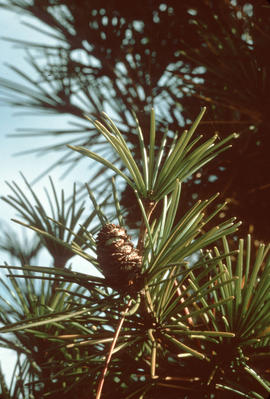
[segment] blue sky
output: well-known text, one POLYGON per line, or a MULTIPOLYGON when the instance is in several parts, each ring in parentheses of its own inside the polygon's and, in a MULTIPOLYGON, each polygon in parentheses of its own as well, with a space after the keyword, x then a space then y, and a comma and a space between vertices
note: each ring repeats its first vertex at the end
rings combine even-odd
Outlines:
MULTIPOLYGON (((8 134, 15 133, 18 128, 35 126, 39 126, 44 123, 44 118, 24 115, 16 109, 9 106, 1 105, 0 110, 0 126, 1 156, 2 164, 0 182, 0 189, 1 195, 5 195, 9 190, 4 182, 13 180, 20 181, 19 173, 21 170, 30 182, 33 179, 48 166, 48 158, 41 158, 37 159, 35 155, 19 156, 14 156, 15 153, 39 146, 48 142, 47 138, 42 140, 30 138, 15 138, 7 137, 8 134)), ((32 40, 33 36, 32 31, 21 23, 24 19, 17 14, 0 10, 0 52, 1 56, 0 63, 0 77, 18 81, 16 74, 8 68, 7 64, 14 65, 26 71, 32 72, 25 60, 25 54, 23 50, 13 43, 3 40, 3 37, 32 40)), ((0 210, 0 218, 7 220, 8 217, 14 216, 13 210, 1 201, 0 210)), ((50 162, 56 159, 56 155, 51 155, 50 162)), ((39 35, 35 33, 35 39, 39 40, 39 35)))
MULTIPOLYGON (((7 135, 16 133, 18 129, 25 128, 65 128, 68 123, 68 117, 62 116, 41 116, 38 114, 28 113, 9 106, 0 105, 0 134, 1 146, 0 146, 2 165, 0 179, 0 196, 6 195, 11 193, 5 182, 15 181, 22 187, 24 187, 20 173, 21 171, 30 183, 60 157, 58 153, 50 153, 42 156, 34 154, 20 155, 14 155, 19 152, 56 143, 56 139, 49 137, 7 137, 7 135)), ((18 77, 6 64, 14 65, 30 75, 34 72, 32 70, 25 60, 25 51, 16 44, 3 40, 3 37, 39 42, 43 41, 49 44, 52 39, 44 36, 22 24, 22 22, 27 21, 26 17, 0 9, 0 77, 6 79, 18 81, 24 84, 18 77)), ((65 192, 70 193, 72 192, 74 182, 84 183, 89 180, 89 160, 82 161, 65 179, 60 179, 63 172, 62 168, 55 169, 49 173, 57 184, 60 189, 64 188, 65 192)), ((0 200, 0 219, 6 223, 10 223, 10 218, 15 216, 14 210, 4 202, 0 200)), ((49 181, 47 175, 34 185, 35 192, 40 196, 44 196, 44 185, 48 186, 49 181)), ((1 264, 3 262, 3 258, 0 253, 1 264)), ((13 222, 12 227, 17 228, 13 222)), ((1 91, 0 87, 0 98, 2 98, 1 91)), ((29 21, 34 22, 30 17, 29 21)), ((60 142, 65 139, 61 138, 60 142)))
MULTIPOLYGON (((20 115, 16 116, 17 111, 9 106, 0 106, 0 143, 1 159, 2 163, 0 181, 0 188, 1 196, 8 194, 9 190, 5 182, 14 180, 20 181, 19 173, 21 170, 30 181, 48 165, 48 159, 36 159, 35 155, 25 156, 14 156, 14 153, 28 149, 33 143, 29 142, 30 140, 18 138, 8 138, 7 135, 15 132, 18 127, 29 126, 31 122, 31 118, 20 115)), ((12 43, 2 39, 2 37, 18 38, 30 38, 30 30, 21 24, 21 19, 17 14, 0 10, 0 52, 1 56, 0 63, 0 76, 7 79, 16 79, 14 73, 8 68, 6 64, 13 64, 19 67, 28 67, 24 59, 24 51, 18 48, 12 43)), ((10 350, 1 349, 0 352, 0 361, 2 369, 9 382, 11 375, 15 360, 15 354, 10 350)), ((13 225, 9 218, 14 217, 14 210, 1 200, 0 205, 0 214, 1 224, 13 225)), ((2 265, 5 260, 5 255, 0 253, 0 262, 2 265)), ((20 228, 13 226, 16 230, 20 230, 20 228)))
MULTIPOLYGON (((14 141, 6 137, 7 134, 14 131, 18 122, 18 120, 13 117, 14 110, 7 106, 0 106, 0 147, 2 164, 0 182, 0 188, 1 196, 7 194, 7 188, 5 181, 14 179, 20 169, 20 163, 19 159, 12 156, 15 147, 23 146, 18 140, 14 141)), ((12 75, 4 63, 11 63, 15 58, 18 64, 24 61, 22 51, 12 48, 11 44, 1 39, 0 42, 0 52, 1 56, 0 63, 0 76, 6 78, 12 78, 12 75)), ((9 36, 14 37, 21 34, 24 30, 20 25, 18 15, 0 10, 0 36, 9 36)), ((0 361, 2 370, 9 381, 15 361, 15 356, 13 351, 0 349, 0 361)), ((3 221, 7 223, 10 218, 14 216, 12 210, 9 206, 2 201, 0 203, 0 213, 1 225, 3 221)), ((0 253, 1 265, 4 260, 4 255, 0 253)))
MULTIPOLYGON (((0 190, 1 196, 11 193, 5 182, 15 180, 22 188, 23 184, 19 172, 22 171, 28 181, 32 181, 53 162, 58 158, 58 154, 50 154, 43 157, 37 157, 33 154, 21 156, 14 156, 15 153, 51 143, 51 138, 8 138, 7 135, 16 132, 16 129, 24 127, 32 127, 36 126, 41 127, 48 124, 47 118, 50 118, 50 127, 64 127, 60 125, 66 122, 62 119, 58 120, 57 118, 23 115, 15 109, 8 106, 2 105, 0 108, 0 148, 2 165, 0 179, 0 190)), ((15 44, 1 39, 4 37, 25 39, 38 41, 45 40, 48 44, 48 39, 38 35, 38 33, 33 34, 33 30, 21 24, 27 17, 22 17, 17 14, 6 11, 0 10, 0 52, 1 56, 0 61, 0 77, 8 79, 12 79, 17 81, 18 77, 8 68, 6 64, 10 64, 15 65, 25 71, 31 73, 30 67, 26 64, 24 51, 15 44)), ((2 369, 9 381, 15 357, 12 351, 2 349, 0 352, 0 361, 2 369)), ((9 220, 16 215, 12 208, 2 201, 0 201, 0 218, 1 224, 10 224, 13 229, 20 230, 22 234, 26 234, 25 230, 22 230, 9 220)), ((80 175, 80 180, 87 181, 87 173, 83 180, 83 171, 86 165, 79 167, 66 178, 60 182, 60 186, 69 192, 74 182, 80 175)), ((89 265, 76 257, 73 259, 74 269, 87 273, 89 270, 89 265)), ((45 177, 34 186, 36 192, 39 196, 43 196, 43 186, 48 182, 48 178, 45 177)), ((61 173, 60 170, 50 173, 56 182, 61 173)), ((6 260, 5 255, 0 253, 0 265, 6 260)), ((42 261, 45 266, 51 260, 45 256, 42 261)))

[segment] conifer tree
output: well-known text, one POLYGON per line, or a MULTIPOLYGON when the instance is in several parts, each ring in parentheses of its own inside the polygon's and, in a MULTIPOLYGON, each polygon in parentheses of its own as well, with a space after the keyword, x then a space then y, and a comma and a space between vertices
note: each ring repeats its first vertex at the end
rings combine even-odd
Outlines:
POLYGON ((20 84, 1 78, 0 83, 3 102, 50 115, 68 115, 73 125, 71 129, 28 129, 18 135, 64 137, 63 143, 34 150, 40 153, 63 150, 63 155, 53 167, 63 165, 69 170, 82 159, 89 163, 91 180, 87 168, 79 189, 75 186, 70 197, 51 178, 45 192, 49 202, 47 208, 23 174, 23 183, 8 183, 10 194, 3 198, 17 213, 15 222, 32 231, 33 239, 19 240, 16 231, 4 228, 1 232, 0 247, 10 258, 2 267, 8 275, 0 281, 0 344, 17 352, 17 361, 10 387, 5 383, 4 368, 0 373, 0 392, 4 399, 71 398, 185 398, 233 398, 264 399, 270 394, 269 307, 269 248, 258 240, 269 241, 269 225, 265 222, 269 213, 268 176, 268 104, 264 97, 269 91, 268 61, 263 52, 269 45, 269 5, 265 2, 251 4, 241 0, 214 2, 137 1, 133 6, 124 1, 2 0, 0 6, 35 18, 45 24, 47 28, 32 26, 57 40, 55 45, 16 41, 28 50, 28 60, 36 74, 29 76, 17 66, 10 66, 26 83, 20 84), (89 273, 73 272, 71 262, 78 262, 75 254, 89 263, 89 273), (52 264, 36 263, 41 249, 46 249, 53 259, 52 264), (209 104, 206 117, 204 107, 192 123, 203 102, 209 104), (253 230, 253 237, 240 238, 253 230))
MULTIPOLYGON (((196 202, 197 198, 208 198, 212 192, 219 191, 223 199, 231 204, 222 211, 228 217, 236 216, 243 221, 242 234, 252 232, 256 242, 269 240, 269 225, 264 222, 269 216, 268 150, 269 146, 269 57, 265 56, 269 48, 270 28, 270 6, 268 1, 249 2, 245 0, 197 1, 167 1, 139 0, 131 6, 128 2, 121 0, 108 1, 98 0, 0 0, 0 7, 19 13, 27 25, 33 27, 33 39, 36 31, 44 34, 46 42, 15 40, 16 44, 26 49, 26 57, 33 71, 30 76, 17 65, 11 62, 11 67, 18 75, 21 84, 2 78, 0 82, 3 102, 45 115, 68 115, 71 128, 47 128, 48 124, 40 129, 29 128, 16 134, 36 137, 47 136, 63 138, 63 142, 33 149, 37 154, 54 151, 59 151, 59 164, 68 170, 76 165, 82 158, 80 154, 73 155, 65 150, 65 144, 70 144, 71 136, 74 145, 101 146, 100 137, 85 122, 84 113, 89 114, 97 118, 104 109, 109 115, 113 111, 126 139, 134 145, 134 156, 139 158, 139 149, 136 145, 136 134, 130 111, 135 111, 145 132, 149 130, 149 121, 145 116, 154 105, 159 141, 167 126, 174 132, 180 127, 188 126, 202 106, 208 105, 208 117, 203 122, 205 135, 210 138, 214 130, 222 140, 232 132, 240 133, 240 137, 230 153, 219 157, 209 166, 195 175, 188 181, 185 200, 186 210, 196 202), (49 43, 47 37, 56 41, 49 43)), ((132 193, 127 186, 122 202, 127 209, 134 202, 132 193)), ((140 221, 131 219, 137 212, 130 208, 130 226, 140 221)), ((97 184, 102 192, 108 185, 101 186, 97 184)), ((111 150, 102 144, 102 151, 111 150)), ((93 175, 92 184, 97 176, 93 175)))
POLYGON ((32 196, 31 201, 17 184, 10 185, 13 194, 3 199, 19 212, 20 218, 16 222, 33 230, 54 258, 54 267, 32 265, 26 264, 23 257, 21 266, 3 266, 8 271, 12 290, 5 280, 0 281, 7 294, 1 296, 1 341, 4 346, 15 349, 18 354, 17 372, 19 376, 8 390, 1 377, 2 394, 9 398, 56 398, 61 395, 67 398, 81 397, 86 398, 159 398, 163 396, 194 398, 201 394, 206 398, 244 397, 252 399, 263 399, 270 391, 270 383, 266 365, 269 360, 270 259, 267 255, 269 248, 261 244, 255 256, 251 257, 251 238, 239 241, 238 250, 229 247, 227 236, 234 235, 241 223, 234 218, 221 222, 218 217, 225 204, 216 203, 215 210, 209 213, 206 209, 217 200, 217 195, 197 203, 176 220, 177 211, 181 203, 181 195, 188 177, 232 146, 227 143, 238 136, 233 135, 219 142, 215 134, 211 139, 194 138, 196 129, 205 111, 203 108, 190 129, 174 135, 169 153, 165 152, 167 133, 159 146, 156 141, 155 113, 152 109, 148 146, 144 141, 144 135, 136 119, 141 159, 136 161, 122 134, 112 120, 105 113, 101 121, 92 121, 96 129, 107 141, 123 163, 120 167, 83 146, 69 146, 71 150, 102 164, 114 172, 111 189, 112 202, 106 197, 101 204, 87 184, 86 188, 94 210, 88 215, 76 199, 76 190, 68 207, 62 191, 61 201, 52 182, 51 216, 47 213, 31 186, 24 180, 32 196), (118 179, 123 179, 133 190, 140 209, 140 227, 129 235, 125 223, 125 212, 119 201, 118 179), (102 277, 72 271, 66 264, 75 255, 81 256, 100 272, 102 277), (155 215, 155 208, 160 204, 161 212, 155 215), (215 228, 210 225, 210 220, 216 220, 215 228))

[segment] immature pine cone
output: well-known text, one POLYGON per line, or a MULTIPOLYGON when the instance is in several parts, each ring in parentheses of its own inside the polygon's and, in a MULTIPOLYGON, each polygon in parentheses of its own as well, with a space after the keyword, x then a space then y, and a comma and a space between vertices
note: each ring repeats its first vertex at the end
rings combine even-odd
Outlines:
POLYGON ((142 258, 139 254, 139 252, 134 246, 126 232, 126 231, 123 227, 113 224, 107 224, 99 231, 97 239, 97 257, 99 264, 108 283, 111 287, 121 292, 138 291, 141 274, 142 258))

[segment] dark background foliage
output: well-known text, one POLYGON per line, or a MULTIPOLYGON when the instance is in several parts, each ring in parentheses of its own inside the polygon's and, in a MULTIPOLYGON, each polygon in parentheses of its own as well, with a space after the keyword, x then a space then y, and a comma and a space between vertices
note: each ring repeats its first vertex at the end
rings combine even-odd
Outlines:
MULTIPOLYGON (((150 108, 154 106, 157 118, 158 146, 165 130, 174 131, 189 127, 203 105, 208 105, 208 111, 196 134, 203 134, 208 138, 215 133, 222 139, 234 132, 240 133, 231 150, 222 154, 185 182, 178 214, 179 219, 198 199, 208 198, 217 191, 221 192, 220 201, 227 200, 228 204, 219 214, 220 222, 234 216, 244 221, 239 236, 252 231, 255 240, 269 241, 269 198, 270 194, 269 169, 269 81, 270 7, 267 1, 246 2, 241 0, 199 1, 145 1, 63 0, 0 0, 0 5, 26 16, 28 22, 35 19, 46 24, 33 27, 56 39, 55 45, 34 43, 26 43, 18 39, 17 43, 27 49, 28 60, 33 69, 33 75, 28 76, 17 66, 12 67, 25 82, 20 84, 1 78, 0 85, 2 100, 18 108, 44 113, 49 120, 51 114, 68 116, 72 125, 70 129, 43 128, 26 130, 17 134, 38 136, 44 134, 52 137, 52 146, 36 150, 37 154, 59 150, 59 166, 64 166, 68 172, 83 156, 67 149, 65 144, 82 145, 105 155, 117 165, 118 160, 101 137, 85 118, 85 113, 97 118, 104 109, 115 120, 133 149, 136 159, 140 157, 134 122, 131 116, 131 109, 137 114, 147 144, 149 136, 150 108), (53 137, 63 137, 62 143, 54 144, 53 137)), ((59 391, 65 387, 65 397, 89 397, 89 385, 94 382, 86 366, 92 365, 95 375, 103 369, 105 359, 100 360, 100 354, 109 350, 109 343, 88 350, 83 346, 73 347, 70 353, 61 351, 65 345, 55 339, 55 326, 48 324, 32 340, 32 335, 16 332, 17 340, 32 353, 30 372, 34 361, 39 365, 38 376, 45 384, 44 389, 51 392, 51 397, 59 397, 59 391), (57 381, 50 380, 52 370, 59 377, 57 381), (67 377, 70 385, 64 386, 67 377)), ((18 291, 26 294, 19 298, 31 316, 43 308, 46 315, 50 313, 92 304, 97 305, 96 315, 97 333, 89 328, 89 338, 110 338, 112 333, 105 328, 109 323, 116 330, 119 315, 123 306, 122 300, 103 296, 89 284, 74 294, 75 298, 69 302, 64 301, 64 293, 57 297, 48 284, 45 304, 35 299, 37 306, 31 309, 32 300, 41 294, 30 282, 25 290, 25 283, 23 279, 18 291)), ((172 394, 165 375, 175 377, 174 383, 191 397, 197 397, 200 386, 189 392, 193 376, 197 373, 202 377, 198 384, 205 384, 212 372, 211 367, 202 369, 200 360, 180 360, 166 354, 174 352, 169 343, 164 343, 164 358, 159 359, 161 383, 151 388, 151 397, 172 394)), ((243 381, 247 392, 253 389, 263 394, 264 389, 252 379, 240 373, 242 359, 220 344, 206 344, 209 356, 215 357, 219 368, 214 378, 220 382, 225 374, 236 390, 243 381), (231 367, 234 354, 237 360, 231 367), (238 376, 235 380, 233 370, 238 376)), ((124 380, 138 386, 141 377, 151 378, 141 358, 135 359, 140 342, 134 341, 130 351, 120 351, 110 366, 113 373, 121 372, 124 380)), ((121 201, 128 211, 127 227, 136 227, 139 221, 135 198, 126 186, 123 190, 121 201)), ((88 319, 81 316, 73 326, 68 322, 58 326, 66 340, 72 339, 72 334, 77 334, 83 343, 88 319)), ((61 272, 69 273, 64 267, 71 253, 68 249, 44 239, 46 247, 55 255, 55 266, 59 266, 60 255, 65 254, 61 272)), ((148 333, 144 315, 128 317, 127 332, 136 331, 143 337, 148 333)), ((92 173, 91 186, 97 195, 109 186, 105 180, 101 185, 98 178, 106 168, 101 167, 92 173)), ((250 365, 258 370, 266 379, 268 371, 257 359, 255 353, 257 349, 247 344, 250 365)), ((110 377, 104 389, 104 397, 111 397, 112 388, 121 395, 126 388, 110 377)), ((30 263, 40 246, 40 242, 34 242, 27 261, 21 250, 13 254, 23 264, 30 263)), ((1 247, 11 253, 14 242, 9 237, 1 247)), ((62 210, 59 221, 67 225, 67 218, 62 210)), ((66 274, 64 281, 79 282, 66 274)), ((86 229, 92 219, 91 214, 84 222, 86 229)), ((238 338, 228 342, 238 348, 238 338)), ((262 357, 269 358, 269 352, 261 350, 262 357)), ((226 391, 215 397, 228 398, 226 391)), ((52 231, 52 226, 46 218, 48 232, 52 231)), ((3 314, 3 325, 11 320, 3 314)), ((24 320, 23 309, 18 317, 18 321, 24 320)), ((43 388, 37 385, 36 391, 38 396, 43 388)), ((76 224, 83 208, 79 208, 76 219, 76 224)), ((206 398, 211 396, 210 387, 205 394, 206 398)), ((166 146, 169 152, 171 142, 170 138, 166 146)), ((47 218, 41 206, 40 214, 47 218)), ((22 348, 14 343, 14 349, 22 348)), ((17 288, 15 276, 12 281, 17 288)))
MULTIPOLYGON (((97 116, 104 109, 112 109, 135 151, 137 144, 132 134, 134 130, 130 117, 130 109, 136 112, 143 127, 147 141, 149 122, 145 114, 152 105, 157 109, 160 134, 167 125, 170 130, 176 130, 192 121, 202 105, 208 105, 208 112, 203 124, 203 134, 210 135, 215 131, 222 139, 235 130, 241 137, 230 151, 211 163, 202 173, 197 173, 186 185, 183 203, 188 207, 198 198, 205 198, 215 191, 221 192, 221 197, 229 202, 225 214, 236 216, 244 222, 241 233, 252 232, 257 240, 267 241, 269 237, 269 207, 270 185, 268 172, 270 163, 268 154, 269 148, 269 59, 267 52, 270 42, 270 12, 268 2, 264 1, 249 2, 245 1, 167 1, 139 0, 132 4, 125 1, 71 1, 20 1, 3 1, 1 6, 33 16, 53 29, 58 42, 55 46, 22 44, 33 52, 29 59, 39 76, 27 84, 35 84, 35 93, 21 87, 21 92, 10 82, 2 80, 2 88, 13 104, 51 112, 68 114, 76 118, 76 139, 79 144, 92 145, 101 141, 84 121, 84 112, 97 116)), ((123 202, 127 207, 134 202, 127 191, 123 197, 123 202)), ((69 155, 69 163, 79 159, 69 155)), ((59 135, 66 132, 53 132, 59 135)), ((60 148, 51 146, 50 150, 60 148)))

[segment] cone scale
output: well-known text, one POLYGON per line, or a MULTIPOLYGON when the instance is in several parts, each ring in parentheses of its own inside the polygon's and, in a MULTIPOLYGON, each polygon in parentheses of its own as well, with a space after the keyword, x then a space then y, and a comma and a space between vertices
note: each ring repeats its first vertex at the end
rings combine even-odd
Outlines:
POLYGON ((112 224, 105 224, 98 234, 97 241, 97 258, 108 285, 120 292, 137 292, 139 289, 139 283, 141 280, 141 276, 142 258, 139 253, 139 250, 135 248, 124 228, 118 225, 112 224))

